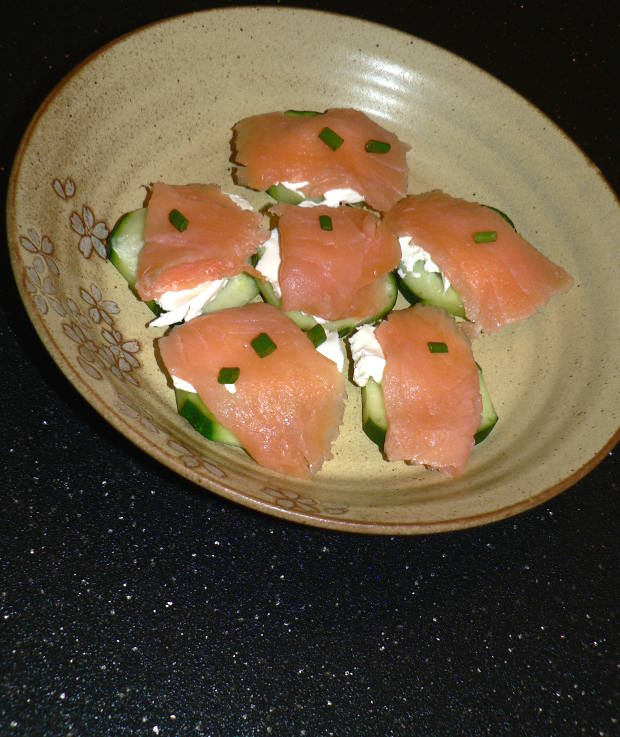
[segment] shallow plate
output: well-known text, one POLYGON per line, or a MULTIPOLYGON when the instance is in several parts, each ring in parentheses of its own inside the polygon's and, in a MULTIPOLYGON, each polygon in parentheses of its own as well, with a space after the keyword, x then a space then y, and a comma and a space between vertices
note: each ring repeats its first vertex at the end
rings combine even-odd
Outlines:
MULTIPOLYGON (((189 479, 228 498, 272 514, 320 526, 378 533, 419 533, 467 527, 509 516, 546 500, 581 478, 611 448, 618 425, 619 305, 620 262, 609 246, 609 233, 620 233, 620 220, 614 195, 582 153, 545 117, 515 93, 468 63, 419 39, 366 22, 307 11, 276 8, 241 8, 198 13, 153 25, 124 37, 95 54, 58 85, 41 107, 25 135, 13 169, 8 202, 8 226, 12 263, 25 306, 44 344, 71 382, 113 426, 158 460, 189 479), (141 206, 148 182, 216 182, 239 194, 230 177, 230 127, 248 114, 289 108, 318 109, 348 105, 365 111, 410 143, 410 192, 436 188, 496 206, 509 213, 524 236, 576 277, 576 286, 525 323, 477 340, 474 349, 501 418, 492 435, 474 450, 465 475, 452 482, 426 470, 386 463, 361 430, 359 392, 350 386, 344 428, 334 448, 334 457, 312 482, 298 481, 260 468, 241 451, 207 442, 176 414, 173 394, 155 360, 152 341, 164 331, 147 329, 148 309, 134 299, 120 276, 106 260, 103 242, 120 213, 141 206), (265 63, 274 58, 287 59, 285 66, 265 63)), ((261 205, 268 198, 253 193, 252 204, 261 205)))

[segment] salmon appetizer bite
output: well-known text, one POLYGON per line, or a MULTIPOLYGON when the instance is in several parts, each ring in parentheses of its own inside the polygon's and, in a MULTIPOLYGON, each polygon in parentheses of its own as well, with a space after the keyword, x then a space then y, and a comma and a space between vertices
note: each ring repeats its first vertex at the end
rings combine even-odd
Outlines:
POLYGON ((162 360, 176 387, 179 412, 209 438, 240 445, 261 465, 284 474, 305 478, 311 477, 331 455, 331 446, 338 434, 344 411, 345 385, 342 369, 343 356, 340 348, 340 361, 332 360, 314 346, 313 341, 281 311, 266 303, 255 303, 202 316, 175 328, 158 342, 162 360))
POLYGON ((406 193, 408 180, 407 153, 409 146, 361 112, 353 109, 332 109, 325 112, 299 111, 274 112, 245 118, 233 127, 233 160, 239 165, 235 174, 237 182, 253 189, 266 191, 276 199, 295 205, 307 198, 335 205, 348 202, 365 201, 370 207, 379 211, 387 210, 406 193))
POLYGON ((454 318, 445 311, 432 306, 417 305, 407 309, 394 312, 377 327, 363 326, 349 339, 354 363, 354 382, 362 387, 364 431, 383 449, 387 460, 421 464, 453 477, 462 474, 475 443, 483 439, 498 420, 472 354, 469 340, 459 328, 454 318))
POLYGON ((242 198, 223 193, 217 185, 170 185, 159 182, 152 185, 147 207, 129 213, 120 220, 109 238, 109 258, 125 277, 140 299, 148 303, 158 313, 164 311, 151 325, 166 325, 190 319, 202 313, 244 304, 254 298, 258 292, 249 259, 269 236, 269 231, 262 227, 262 217, 242 198))
POLYGON ((375 321, 392 309, 397 295, 395 279, 392 273, 400 261, 400 248, 394 235, 374 214, 363 209, 345 206, 334 208, 324 206, 305 208, 280 203, 272 210, 278 217, 278 224, 256 265, 267 281, 260 286, 266 300, 285 310, 301 327, 309 327, 316 321, 327 321, 332 328, 348 332, 359 322, 375 321))
POLYGON ((526 319, 532 315, 554 295, 567 291, 573 285, 573 279, 565 270, 548 259, 517 233, 509 218, 494 208, 452 197, 438 190, 409 196, 399 201, 385 216, 385 222, 400 240, 402 259, 399 269, 402 291, 411 302, 419 301, 443 307, 453 314, 467 318, 478 331, 493 332, 510 323, 526 319))

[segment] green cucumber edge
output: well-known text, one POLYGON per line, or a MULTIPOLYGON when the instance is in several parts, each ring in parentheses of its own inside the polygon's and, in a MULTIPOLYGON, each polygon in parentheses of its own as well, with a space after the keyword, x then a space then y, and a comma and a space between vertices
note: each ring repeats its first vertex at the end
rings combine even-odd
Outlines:
MULTIPOLYGON (((358 320, 349 318, 321 323, 325 330, 336 331, 341 338, 348 336, 360 325, 377 322, 392 310, 398 297, 398 286, 395 274, 391 272, 380 278, 385 282, 386 301, 383 308, 377 313, 358 320)), ((313 316, 301 311, 290 311, 285 313, 304 331, 310 330, 318 323, 313 316)), ((272 284, 266 281, 259 282, 259 289, 265 301, 277 308, 281 308, 281 300, 276 294, 272 284)))
POLYGON ((424 263, 421 259, 414 263, 414 267, 403 276, 398 273, 399 287, 400 291, 410 304, 422 303, 441 307, 451 314, 462 318, 466 317, 465 310, 460 296, 451 285, 445 292, 441 275, 436 272, 428 272, 424 270, 424 263))
MULTIPOLYGON (((108 237, 106 247, 108 260, 117 270, 128 284, 129 288, 138 300, 142 301, 135 287, 137 278, 138 260, 138 255, 144 244, 143 236, 146 219, 147 208, 140 208, 121 215, 108 237)), ((154 300, 144 302, 155 316, 159 316, 163 312, 154 300)))
POLYGON ((365 434, 382 450, 384 445, 388 424, 382 385, 370 378, 365 386, 361 387, 362 405, 362 427, 365 434))
POLYGON ((178 413, 188 421, 194 429, 209 440, 241 448, 241 444, 235 435, 218 422, 197 393, 187 391, 174 387, 178 413))
POLYGON ((482 415, 480 424, 477 431, 474 436, 475 445, 481 443, 492 431, 498 420, 498 416, 495 409, 490 395, 480 366, 476 363, 478 371, 482 404, 482 415))

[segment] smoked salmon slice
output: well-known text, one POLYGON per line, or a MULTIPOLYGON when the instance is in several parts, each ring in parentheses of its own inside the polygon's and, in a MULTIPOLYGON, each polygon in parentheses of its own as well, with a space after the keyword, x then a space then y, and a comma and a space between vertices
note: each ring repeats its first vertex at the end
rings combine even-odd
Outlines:
POLYGON ((269 236, 269 232, 261 227, 261 215, 238 205, 216 185, 170 185, 159 182, 153 185, 148 207, 144 236, 145 244, 139 255, 136 289, 142 300, 158 299, 164 292, 191 289, 205 282, 233 276, 245 271, 253 273, 247 260, 269 236), (175 225, 170 220, 174 210, 184 218, 175 225))
POLYGON ((410 147, 398 139, 396 135, 380 126, 363 113, 353 109, 331 109, 322 114, 298 117, 281 112, 275 112, 248 117, 238 122, 233 129, 234 162, 240 165, 236 172, 236 179, 238 183, 257 190, 265 190, 278 183, 286 182, 305 185, 298 188, 309 198, 321 198, 325 192, 335 189, 348 188, 357 191, 370 207, 380 211, 387 210, 406 193, 408 180, 406 154, 410 147), (318 137, 326 129, 336 135, 335 139, 328 136, 318 137))
POLYGON ((485 332, 493 332, 510 323, 528 318, 554 295, 569 290, 574 280, 564 269, 550 261, 514 230, 511 226, 497 211, 479 204, 452 197, 440 191, 436 190, 422 194, 409 196, 399 201, 385 216, 385 222, 398 237, 410 236, 413 242, 427 251, 461 297, 467 318, 485 332))
POLYGON ((282 312, 269 304, 256 303, 202 316, 175 328, 158 342, 162 359, 170 375, 191 385, 220 424, 232 432, 247 452, 262 466, 305 479, 317 472, 324 461, 331 456, 331 445, 338 434, 343 415, 345 394, 344 378, 334 363, 317 351, 308 337, 282 312), (262 358, 251 342, 264 332, 277 348, 262 358), (240 369, 231 394, 217 379, 222 368, 240 369))
POLYGON ((338 320, 351 317, 360 319, 379 313, 385 302, 385 291, 380 281, 381 277, 395 269, 400 260, 401 254, 397 239, 381 220, 371 213, 360 208, 344 206, 333 208, 322 206, 308 208, 279 204, 272 211, 279 216, 278 226, 281 260, 278 277, 282 298, 282 309, 286 311, 301 311, 329 320, 338 320))
POLYGON ((376 329, 375 336, 381 347, 386 360, 382 381, 387 423, 384 451, 390 461, 404 460, 438 469, 452 477, 462 473, 474 445, 474 436, 481 422, 482 404, 478 372, 468 340, 448 313, 433 306, 417 305, 410 308, 393 312, 376 329))

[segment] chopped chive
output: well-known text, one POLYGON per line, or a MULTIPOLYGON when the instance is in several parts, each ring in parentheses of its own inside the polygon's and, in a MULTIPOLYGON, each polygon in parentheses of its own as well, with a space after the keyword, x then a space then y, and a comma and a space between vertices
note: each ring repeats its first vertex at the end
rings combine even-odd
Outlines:
POLYGON ((391 143, 371 139, 366 142, 365 147, 365 151, 371 153, 377 153, 381 154, 388 153, 391 148, 391 143))
POLYGON ((292 117, 312 117, 317 116, 322 114, 316 111, 306 110, 299 110, 289 109, 284 112, 284 115, 292 117))
POLYGON ((183 232, 187 229, 189 222, 185 216, 181 212, 176 209, 172 209, 169 214, 169 221, 179 232, 183 232))
POLYGON ((318 135, 319 138, 334 151, 338 149, 345 141, 336 133, 328 127, 324 127, 318 135))
POLYGON ((427 342, 428 348, 431 353, 448 353, 448 347, 445 342, 427 342))
POLYGON ((252 347, 261 358, 265 357, 272 353, 276 349, 276 345, 266 333, 262 332, 254 338, 251 342, 252 347))
POLYGON ((333 226, 331 217, 327 215, 319 215, 319 221, 321 229, 325 231, 333 231, 333 226))
POLYGON ((476 243, 489 243, 497 241, 497 231, 479 231, 473 233, 473 238, 476 243))
POLYGON ((306 333, 307 336, 313 344, 315 348, 319 346, 326 341, 327 338, 326 333, 322 325, 318 323, 306 333))
POLYGON ((240 375, 240 369, 237 367, 225 367, 220 369, 218 376, 218 383, 223 384, 235 384, 240 375))

